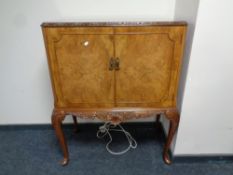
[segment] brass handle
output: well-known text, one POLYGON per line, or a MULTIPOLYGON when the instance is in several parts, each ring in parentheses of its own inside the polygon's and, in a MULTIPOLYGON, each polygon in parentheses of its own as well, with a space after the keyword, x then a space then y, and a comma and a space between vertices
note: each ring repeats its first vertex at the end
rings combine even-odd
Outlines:
POLYGON ((120 65, 120 61, 119 58, 116 58, 115 61, 115 70, 120 70, 120 66, 119 68, 120 65))
POLYGON ((109 63, 109 69, 110 71, 114 70, 118 70, 121 68, 119 66, 120 62, 119 58, 110 58, 109 63))
POLYGON ((110 58, 109 65, 109 69, 111 72, 114 68, 115 64, 114 61, 115 63, 114 59, 115 58, 110 58))

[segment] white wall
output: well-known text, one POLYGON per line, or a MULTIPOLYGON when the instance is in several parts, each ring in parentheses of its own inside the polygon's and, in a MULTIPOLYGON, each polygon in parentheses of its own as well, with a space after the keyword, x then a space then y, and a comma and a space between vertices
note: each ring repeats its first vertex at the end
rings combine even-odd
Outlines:
POLYGON ((0 83, 0 124, 27 124, 50 123, 50 117, 53 105, 53 100, 46 59, 40 25, 44 21, 55 21, 59 20, 76 21, 118 21, 169 20, 173 19, 175 4, 175 0, 98 0, 72 0, 68 1, 62 0, 40 0, 36 1, 30 0, 0 0, 0 20, 1 24, 0 31, 0 83))
MULTIPOLYGON (((183 99, 184 92, 186 81, 188 68, 191 50, 192 49, 192 45, 193 37, 195 29, 196 21, 197 13, 198 15, 199 0, 176 0, 174 15, 174 20, 178 21, 181 20, 186 21, 188 24, 188 28, 187 32, 185 49, 182 64, 182 69, 181 73, 179 89, 177 103, 179 111, 180 113, 181 111, 181 106, 183 99)), ((167 134, 168 134, 169 124, 169 122, 164 116, 161 121, 167 134)), ((171 148, 173 152, 174 152, 176 141, 177 134, 176 136, 175 134, 172 144, 171 148)))
POLYGON ((192 49, 193 37, 196 25, 196 18, 198 13, 199 1, 200 0, 176 0, 175 11, 174 16, 174 20, 185 20, 188 24, 188 28, 187 32, 185 50, 182 64, 182 68, 180 80, 180 84, 178 96, 178 102, 179 110, 181 110, 181 105, 182 103, 184 90, 186 82, 188 68, 191 50, 192 49))
POLYGON ((213 155, 224 154, 233 154, 233 79, 233 24, 233 9, 233 0, 225 0, 221 1, 217 0, 201 0, 199 6, 195 29, 187 74, 187 82, 186 82, 181 113, 181 118, 174 155, 194 155, 203 154, 213 155))

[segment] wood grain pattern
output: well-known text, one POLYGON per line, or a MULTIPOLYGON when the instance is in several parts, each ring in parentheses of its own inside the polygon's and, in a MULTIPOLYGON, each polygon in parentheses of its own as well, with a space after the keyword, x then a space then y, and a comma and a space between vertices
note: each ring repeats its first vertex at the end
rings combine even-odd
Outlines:
POLYGON ((112 29, 97 29, 93 28, 89 30, 86 30, 82 28, 73 29, 55 28, 50 29, 46 28, 44 31, 47 42, 48 57, 54 92, 55 98, 55 107, 66 107, 70 106, 81 107, 113 107, 114 103, 113 96, 114 78, 113 73, 108 70, 109 59, 113 56, 112 29))
POLYGON ((62 96, 64 100, 67 105, 72 105, 90 107, 90 106, 94 107, 101 104, 102 107, 109 106, 113 106, 113 72, 108 71, 108 63, 110 58, 113 54, 113 46, 112 41, 110 35, 64 35, 60 41, 55 44, 56 56, 60 78, 60 86, 62 90, 62 96))
POLYGON ((120 62, 120 71, 116 71, 116 100, 117 106, 131 106, 164 107, 163 102, 166 101, 169 96, 168 95, 171 77, 171 71, 173 58, 174 44, 168 37, 168 35, 164 34, 134 34, 130 35, 116 35, 116 55, 119 56, 120 62))
POLYGON ((178 81, 178 77, 180 69, 184 39, 186 27, 180 26, 167 27, 167 26, 160 27, 160 26, 153 27, 115 27, 116 56, 120 59, 121 70, 116 72, 116 102, 117 106, 128 107, 132 106, 137 107, 139 106, 144 107, 176 107, 176 101, 178 81))
POLYGON ((170 127, 168 137, 164 149, 163 158, 165 163, 170 164, 171 160, 168 153, 174 134, 177 129, 179 122, 179 115, 177 109, 177 93, 184 46, 187 23, 183 22, 151 22, 113 23, 43 23, 42 27, 49 67, 54 97, 54 111, 52 117, 52 123, 62 149, 64 157, 62 164, 67 165, 69 158, 67 144, 62 129, 62 122, 66 115, 72 116, 77 129, 77 122, 76 117, 92 119, 97 118, 104 121, 110 121, 115 124, 127 121, 133 119, 148 117, 154 115, 156 116, 162 114, 170 121, 170 127), (119 70, 114 67, 115 70, 109 70, 109 60, 117 61, 117 57, 119 61, 119 70))

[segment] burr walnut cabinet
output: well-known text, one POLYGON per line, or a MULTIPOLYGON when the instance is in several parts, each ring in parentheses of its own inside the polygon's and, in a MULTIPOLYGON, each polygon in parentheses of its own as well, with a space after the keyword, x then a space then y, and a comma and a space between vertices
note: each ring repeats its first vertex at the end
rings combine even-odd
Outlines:
POLYGON ((42 28, 46 49, 54 97, 54 108, 52 116, 52 124, 54 128, 63 152, 64 158, 61 164, 66 165, 69 159, 68 149, 62 128, 62 122, 67 114, 73 117, 76 126, 77 124, 76 117, 89 118, 95 118, 116 123, 124 122, 133 119, 148 117, 152 115, 159 116, 163 113, 170 122, 170 128, 164 148, 163 157, 165 163, 170 164, 171 162, 168 152, 173 137, 179 122, 179 115, 177 109, 177 92, 187 24, 184 22, 137 22, 133 23, 43 23, 42 28))

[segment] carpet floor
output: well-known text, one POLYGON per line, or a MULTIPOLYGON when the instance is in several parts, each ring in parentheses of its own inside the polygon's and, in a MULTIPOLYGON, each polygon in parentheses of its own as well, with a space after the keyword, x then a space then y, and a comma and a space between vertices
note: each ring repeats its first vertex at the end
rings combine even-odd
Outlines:
MULTIPOLYGON (((138 143, 138 147, 129 151, 123 155, 117 156, 109 154, 105 148, 108 138, 100 139, 96 138, 96 132, 98 128, 98 124, 90 125, 81 124, 78 133, 74 133, 71 126, 65 126, 64 129, 68 144, 70 155, 70 161, 68 165, 62 168, 58 163, 62 158, 62 154, 57 140, 54 131, 50 126, 20 127, 0 126, 0 175, 86 175, 149 175, 153 174, 162 175, 233 175, 233 163, 224 161, 196 162, 175 162, 169 166, 165 164, 162 159, 162 150, 164 143, 164 136, 161 127, 155 127, 152 123, 145 126, 124 125, 125 129, 129 131, 138 143)), ((115 133, 113 136, 114 140, 111 149, 118 150, 126 148, 128 144, 124 135, 115 133)))

